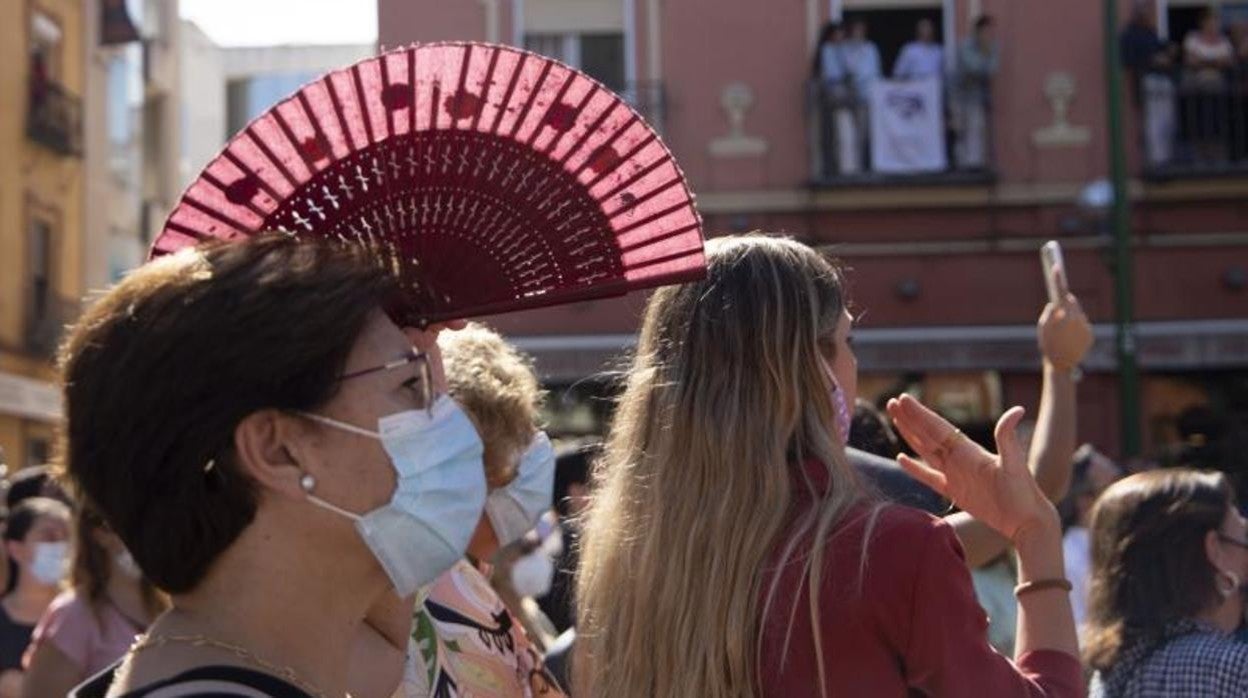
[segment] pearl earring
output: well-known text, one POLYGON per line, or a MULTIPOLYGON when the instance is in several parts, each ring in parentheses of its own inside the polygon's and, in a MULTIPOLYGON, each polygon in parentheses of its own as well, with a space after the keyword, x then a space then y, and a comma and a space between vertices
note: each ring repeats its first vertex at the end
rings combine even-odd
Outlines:
POLYGON ((305 474, 300 481, 301 488, 306 492, 312 492, 316 485, 316 480, 311 474, 305 474))

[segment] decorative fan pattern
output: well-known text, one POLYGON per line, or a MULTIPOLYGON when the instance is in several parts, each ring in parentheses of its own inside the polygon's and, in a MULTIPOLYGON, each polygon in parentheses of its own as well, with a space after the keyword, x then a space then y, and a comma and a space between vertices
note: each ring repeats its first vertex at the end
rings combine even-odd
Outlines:
POLYGON ((151 250, 154 257, 209 239, 239 239, 272 229, 299 236, 328 237, 367 246, 402 281, 402 321, 420 324, 620 294, 629 290, 696 279, 704 272, 701 223, 683 175, 657 134, 620 98, 589 77, 551 59, 508 47, 468 43, 417 46, 391 52, 322 77, 259 117, 233 139, 184 194, 151 250))

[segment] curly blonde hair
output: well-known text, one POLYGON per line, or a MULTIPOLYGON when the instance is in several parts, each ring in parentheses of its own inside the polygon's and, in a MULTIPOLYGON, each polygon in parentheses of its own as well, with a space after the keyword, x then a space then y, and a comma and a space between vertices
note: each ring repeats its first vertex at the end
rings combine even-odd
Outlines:
POLYGON ((485 462, 487 483, 491 489, 507 485, 515 477, 516 461, 527 447, 539 425, 539 406, 544 396, 530 358, 508 343, 496 331, 477 323, 470 323, 466 329, 442 334, 439 339, 450 394, 462 407, 477 428, 485 447, 485 462))

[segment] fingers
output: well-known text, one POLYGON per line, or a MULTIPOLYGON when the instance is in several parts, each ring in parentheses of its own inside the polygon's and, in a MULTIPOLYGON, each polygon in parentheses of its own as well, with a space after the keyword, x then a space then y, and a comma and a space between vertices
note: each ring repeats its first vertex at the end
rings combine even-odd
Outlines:
POLYGON ((932 468, 923 462, 903 454, 896 457, 897 461, 906 472, 916 479, 947 498, 947 480, 944 474, 932 468))
POLYGON ((1025 409, 1019 406, 1015 406, 1006 412, 999 420, 996 426, 994 434, 998 452, 1004 466, 1008 467, 1020 465, 1025 468, 1025 459, 1022 452, 1022 447, 1017 434, 1017 427, 1025 415, 1025 409))
POLYGON ((1052 277, 1054 285, 1058 292, 1058 298, 1063 300, 1070 294, 1069 289, 1068 282, 1065 275, 1062 270, 1055 266, 1050 268, 1050 273, 1052 277))
POLYGON ((911 396, 904 394, 889 403, 889 412, 895 422, 904 424, 909 431, 925 442, 934 446, 939 445, 946 436, 954 429, 954 426, 911 396), (895 401, 896 409, 892 409, 895 401))

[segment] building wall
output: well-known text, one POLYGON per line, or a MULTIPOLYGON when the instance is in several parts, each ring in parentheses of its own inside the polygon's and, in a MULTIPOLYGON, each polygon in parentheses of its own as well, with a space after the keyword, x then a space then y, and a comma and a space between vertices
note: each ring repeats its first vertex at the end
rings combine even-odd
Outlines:
MULTIPOLYGON (((1108 173, 1108 124, 1101 3, 1073 0, 1030 3, 1013 0, 936 0, 928 3, 875 0, 784 0, 762 3, 745 0, 620 0, 633 41, 637 79, 661 81, 665 100, 661 132, 692 182, 709 234, 762 230, 785 233, 832 250, 848 265, 855 304, 863 310, 864 373, 894 371, 887 357, 907 355, 919 330, 963 336, 962 345, 934 343, 916 363, 964 371, 992 368, 993 357, 1005 367, 1001 383, 1005 401, 1034 402, 1038 378, 1033 326, 1045 299, 1036 251, 1045 240, 1058 237, 1066 247, 1073 288, 1098 326, 1098 344, 1082 392, 1084 437, 1113 452, 1119 427, 1113 345, 1114 292, 1103 220, 1078 205, 1084 187, 1108 173), (994 15, 1002 62, 993 90, 995 176, 989 181, 812 187, 811 124, 805 87, 814 37, 834 7, 859 12, 900 5, 951 9, 955 45, 981 11, 994 15), (715 156, 710 145, 730 131, 724 89, 738 84, 748 88, 752 101, 744 112, 743 133, 755 146, 744 154, 715 156), (1068 140, 1047 145, 1037 137, 1056 123, 1064 102, 1068 140), (1061 82, 1072 88, 1062 101, 1061 82)), ((1248 264, 1248 177, 1143 179, 1134 110, 1126 98, 1122 124, 1130 159, 1136 307, 1145 373, 1248 369, 1248 292, 1233 280, 1248 264)), ((627 349, 634 336, 644 295, 490 319, 539 355, 539 366, 554 380, 571 381, 588 366, 627 349)), ((382 44, 397 45, 415 40, 483 38, 492 20, 502 41, 523 34, 524 22, 506 14, 539 17, 532 0, 462 3, 452 10, 407 0, 379 0, 382 44)), ((1132 0, 1118 0, 1120 27, 1130 12, 1132 0)), ((1163 390, 1146 391, 1144 399, 1158 404, 1163 390)), ((1147 420, 1158 419, 1152 404, 1143 406, 1147 420)))
POLYGON ((0 151, 7 155, 0 159, 0 443, 11 466, 27 465, 27 445, 35 438, 50 442, 53 417, 47 408, 49 399, 56 400, 50 358, 30 352, 27 345, 28 255, 27 219, 33 209, 42 210, 56 222, 51 255, 54 295, 66 299, 77 299, 82 291, 83 162, 80 156, 60 154, 28 139, 26 128, 29 88, 30 12, 37 6, 58 24, 61 32, 59 71, 53 78, 69 93, 81 98, 84 90, 84 4, 75 0, 15 0, 0 4, 0 105, 0 151))
POLYGON ((294 46, 243 48, 225 48, 215 45, 193 22, 183 21, 179 24, 182 40, 180 47, 180 81, 184 87, 179 98, 178 109, 186 130, 179 147, 180 193, 221 150, 226 142, 228 118, 227 109, 227 87, 230 81, 256 76, 313 73, 323 73, 352 63, 374 54, 377 48, 371 44, 338 46, 294 46))

